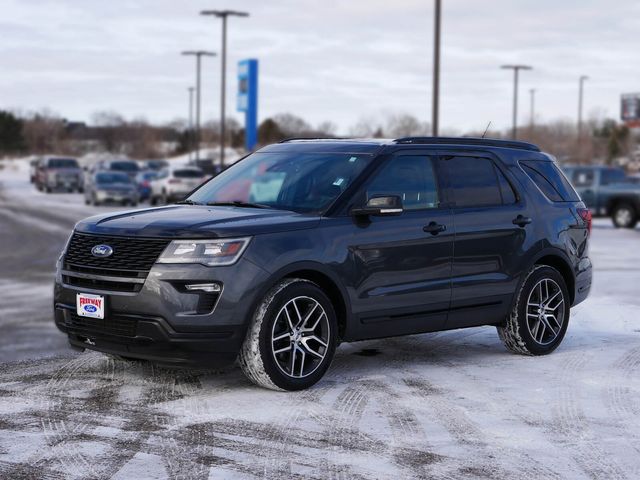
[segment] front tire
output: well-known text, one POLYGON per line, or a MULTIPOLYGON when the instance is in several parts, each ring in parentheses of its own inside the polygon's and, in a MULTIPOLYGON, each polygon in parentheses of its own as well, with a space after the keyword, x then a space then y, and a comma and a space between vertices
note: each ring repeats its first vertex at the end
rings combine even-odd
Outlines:
POLYGON ((612 212, 612 218, 615 228, 635 228, 638 221, 638 215, 633 206, 627 203, 620 203, 615 206, 612 212))
POLYGON ((519 291, 513 308, 503 325, 497 327, 499 337, 510 351, 520 354, 529 355, 543 355, 548 354, 555 350, 563 340, 568 326, 570 311, 570 299, 566 284, 561 274, 554 268, 543 265, 536 265, 528 273, 519 291))
POLYGON ((321 379, 331 363, 337 343, 337 318, 331 302, 324 292, 315 284, 307 280, 299 279, 285 279, 272 288, 265 296, 255 311, 253 318, 240 352, 239 361, 244 374, 256 385, 273 390, 295 391, 309 388, 321 379))

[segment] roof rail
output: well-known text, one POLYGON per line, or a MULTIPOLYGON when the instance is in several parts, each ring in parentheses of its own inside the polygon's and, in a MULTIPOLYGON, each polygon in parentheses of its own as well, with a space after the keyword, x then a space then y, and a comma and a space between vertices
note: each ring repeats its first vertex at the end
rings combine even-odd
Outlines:
POLYGON ((293 141, 304 140, 347 140, 347 138, 341 137, 291 137, 284 139, 277 143, 285 143, 293 141))
POLYGON ((539 146, 526 142, 510 140, 505 140, 470 137, 404 137, 393 140, 394 143, 401 144, 412 144, 461 145, 467 145, 490 146, 526 150, 540 152, 539 146))

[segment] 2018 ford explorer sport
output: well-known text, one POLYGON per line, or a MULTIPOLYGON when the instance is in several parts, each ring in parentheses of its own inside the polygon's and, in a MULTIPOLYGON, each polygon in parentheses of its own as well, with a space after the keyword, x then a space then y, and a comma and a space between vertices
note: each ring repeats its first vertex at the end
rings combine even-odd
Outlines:
POLYGON ((529 143, 467 138, 404 138, 393 140, 292 140, 261 148, 199 188, 177 205, 98 216, 79 222, 59 260, 55 283, 55 322, 76 348, 87 348, 125 357, 177 365, 210 366, 238 359, 243 371, 254 383, 271 389, 300 390, 315 384, 328 369, 338 343, 493 324, 509 351, 531 355, 550 354, 561 342, 567 329, 570 307, 584 300, 590 290, 592 269, 587 250, 592 217, 551 157, 529 143))

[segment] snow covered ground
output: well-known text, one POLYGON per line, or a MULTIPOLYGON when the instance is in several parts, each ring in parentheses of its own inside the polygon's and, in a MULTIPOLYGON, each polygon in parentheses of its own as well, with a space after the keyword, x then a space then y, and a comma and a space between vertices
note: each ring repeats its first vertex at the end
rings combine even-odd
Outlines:
POLYGON ((503 348, 493 328, 487 327, 341 345, 327 377, 311 390, 297 393, 277 393, 260 389, 247 382, 237 367, 207 372, 167 370, 144 363, 120 361, 95 353, 70 352, 51 321, 51 274, 54 261, 75 221, 98 210, 84 205, 77 195, 43 195, 32 190, 21 167, 0 169, 0 367, 0 478, 216 479, 221 478, 351 478, 640 479, 640 230, 615 230, 608 219, 595 221, 590 252, 595 266, 595 283, 589 300, 573 309, 567 337, 555 354, 537 359, 512 355, 503 348))

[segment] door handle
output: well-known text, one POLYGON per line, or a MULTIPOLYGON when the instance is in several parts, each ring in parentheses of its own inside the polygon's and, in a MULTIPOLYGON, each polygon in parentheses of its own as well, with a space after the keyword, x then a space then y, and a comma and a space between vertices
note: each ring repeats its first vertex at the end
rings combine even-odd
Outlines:
POLYGON ((430 222, 428 225, 423 227, 423 231, 427 233, 431 233, 433 235, 437 235, 438 233, 446 231, 446 225, 435 223, 437 222, 430 222))
POLYGON ((511 222, 515 225, 519 225, 517 226, 523 227, 527 225, 532 223, 532 219, 530 217, 526 217, 521 215, 519 215, 511 222))

